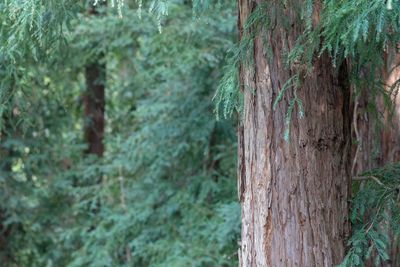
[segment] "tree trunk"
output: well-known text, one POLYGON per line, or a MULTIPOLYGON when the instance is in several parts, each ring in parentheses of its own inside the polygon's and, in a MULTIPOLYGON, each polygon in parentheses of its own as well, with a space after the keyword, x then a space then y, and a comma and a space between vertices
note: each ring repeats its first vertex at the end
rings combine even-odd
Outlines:
MULTIPOLYGON (((104 152, 104 144, 105 116, 105 91, 106 65, 102 61, 103 59, 101 55, 100 57, 94 59, 85 67, 86 89, 83 99, 84 107, 84 137, 85 141, 88 146, 87 150, 85 152, 89 155, 97 155, 98 157, 102 157, 104 152)), ((101 207, 100 199, 95 198, 94 204, 90 203, 90 209, 93 214, 98 214, 101 207)), ((95 16, 99 15, 97 8, 93 1, 89 1, 89 5, 88 12, 89 16, 95 16)), ((102 175, 99 175, 94 182, 97 184, 102 184, 102 175)), ((90 230, 94 229, 96 225, 92 225, 90 230)), ((105 2, 100 2, 104 5, 105 5, 105 2)))
MULTIPOLYGON (((11 124, 11 120, 15 120, 15 119, 11 111, 6 110, 2 115, 1 121, 0 136, 0 180, 2 180, 2 187, 0 193, 7 196, 7 184, 11 178, 12 166, 13 149, 4 146, 5 142, 10 138, 15 138, 15 132, 11 124)), ((12 225, 5 225, 4 223, 7 219, 7 207, 2 204, 0 207, 0 262, 2 262, 3 266, 11 266, 12 256, 9 245, 9 241, 12 231, 12 225)), ((15 107, 14 110, 18 110, 15 107)))
MULTIPOLYGON (((398 48, 391 48, 385 55, 386 68, 383 74, 383 78, 389 91, 394 87, 394 94, 392 95, 395 107, 393 117, 387 117, 389 128, 385 130, 382 135, 382 157, 385 163, 392 163, 400 161, 400 124, 399 120, 400 116, 400 97, 399 93, 400 71, 400 56, 398 48)), ((390 233, 391 240, 390 243, 390 262, 387 266, 395 267, 396 266, 400 266, 400 249, 398 237, 394 236, 390 233)))
MULTIPOLYGON (((349 234, 348 211, 348 201, 350 185, 350 156, 351 118, 349 107, 350 91, 348 86, 346 65, 342 65, 338 73, 331 66, 331 61, 325 54, 315 60, 313 72, 303 80, 297 94, 304 106, 305 117, 301 119, 296 116, 296 107, 293 113, 288 143, 284 140, 286 111, 294 94, 287 92, 275 111, 273 104, 284 83, 290 78, 294 70, 285 70, 283 52, 293 49, 296 40, 303 30, 299 18, 298 10, 304 3, 300 1, 288 1, 287 7, 283 8, 277 1, 272 2, 269 10, 275 10, 271 27, 260 32, 254 39, 254 65, 252 70, 241 67, 240 76, 244 98, 244 115, 243 124, 239 128, 239 192, 242 208, 242 233, 240 253, 240 266, 280 267, 295 266, 307 267, 320 266, 331 267, 341 262, 345 253, 345 245, 349 234), (280 18, 289 19, 288 28, 280 24, 280 18), (266 41, 273 56, 267 58, 266 41)), ((239 28, 242 33, 244 23, 259 1, 239 0, 239 28)), ((318 11, 314 12, 314 20, 318 20, 318 11)))
POLYGON ((358 142, 358 148, 355 149, 354 160, 353 175, 359 174, 369 169, 383 166, 389 163, 398 162, 400 159, 400 125, 399 121, 400 111, 400 95, 398 94, 400 74, 400 55, 393 47, 389 47, 383 56, 384 66, 381 75, 383 84, 394 105, 394 111, 391 115, 384 103, 383 95, 374 96, 370 92, 370 88, 363 88, 360 96, 356 98, 355 102, 353 131, 355 132, 355 138, 358 142), (368 106, 372 104, 376 106, 377 117, 369 111, 368 106), (378 126, 378 119, 383 121, 383 128, 378 126), (394 86, 396 90, 392 90, 394 86))
MULTIPOLYGON (((100 157, 103 155, 104 151, 104 143, 103 145, 105 120, 104 116, 105 108, 105 80, 106 68, 105 64, 101 62, 102 58, 96 59, 85 68, 86 87, 86 91, 84 95, 84 113, 85 117, 84 128, 84 133, 85 141, 88 145, 87 154, 94 154, 100 157)), ((99 15, 98 11, 90 0, 88 11, 90 16, 94 16, 99 15)), ((105 1, 104 3, 101 5, 105 5, 105 1)))
MULTIPOLYGON (((395 89, 391 96, 395 106, 393 117, 387 115, 386 119, 388 127, 383 131, 381 145, 382 143, 382 161, 384 164, 389 163, 396 162, 400 161, 400 125, 399 121, 400 113, 400 96, 398 93, 399 88, 400 72, 400 55, 397 50, 397 48, 388 48, 388 50, 385 54, 384 60, 385 64, 385 68, 382 76, 387 90, 391 90, 394 85, 395 89)), ((384 108, 381 102, 382 109, 384 108)))
MULTIPOLYGON (((388 164, 400 161, 400 124, 399 120, 400 114, 400 95, 398 95, 400 75, 400 55, 395 47, 389 47, 384 55, 384 66, 382 70, 382 81, 394 105, 394 111, 391 115, 384 103, 383 96, 376 97, 368 95, 369 88, 364 89, 360 97, 356 101, 356 106, 358 106, 358 110, 355 114, 354 130, 358 143, 354 159, 353 177, 370 169, 384 166, 388 164), (376 105, 377 112, 384 117, 378 118, 383 120, 383 128, 376 127, 377 119, 368 111, 367 106, 370 102, 376 105)), ((397 238, 389 231, 390 241, 389 252, 390 260, 386 262, 381 263, 381 267, 400 266, 400 256, 398 242, 397 238)), ((375 266, 374 258, 377 257, 376 252, 365 263, 366 266, 375 266)), ((366 216, 367 217, 373 215, 373 213, 366 216)))
POLYGON ((85 124, 84 131, 85 141, 88 145, 87 154, 94 154, 100 157, 103 155, 104 151, 104 143, 103 145, 105 120, 104 116, 105 108, 105 88, 104 84, 105 80, 105 65, 98 62, 95 62, 86 67, 85 73, 86 75, 86 82, 87 88, 84 97, 84 106, 85 124))

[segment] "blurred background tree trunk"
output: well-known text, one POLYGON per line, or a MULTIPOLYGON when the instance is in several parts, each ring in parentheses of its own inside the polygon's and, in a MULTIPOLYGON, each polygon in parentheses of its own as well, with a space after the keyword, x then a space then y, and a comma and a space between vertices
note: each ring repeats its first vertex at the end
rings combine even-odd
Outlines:
MULTIPOLYGON (((105 110, 105 91, 106 69, 106 65, 103 58, 101 56, 92 60, 92 63, 85 67, 86 89, 83 100, 84 104, 84 136, 85 140, 88 145, 87 154, 94 154, 100 157, 103 156, 104 150, 104 138, 105 116, 104 118, 105 110)), ((89 16, 99 16, 98 7, 93 5, 93 1, 89 1, 88 12, 89 16)), ((105 5, 105 2, 98 2, 102 5, 105 5)))

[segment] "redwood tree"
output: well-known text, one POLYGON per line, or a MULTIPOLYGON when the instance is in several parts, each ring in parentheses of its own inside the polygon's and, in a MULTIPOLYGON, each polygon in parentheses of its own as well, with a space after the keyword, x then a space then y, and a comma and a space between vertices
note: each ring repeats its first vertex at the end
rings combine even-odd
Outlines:
MULTIPOLYGON (((326 53, 314 59, 312 73, 306 76, 300 75, 301 86, 295 91, 287 91, 274 111, 273 106, 285 83, 298 71, 299 66, 285 67, 285 59, 284 52, 290 52, 295 46, 296 41, 303 32, 305 25, 301 22, 299 9, 307 1, 295 0, 285 4, 280 1, 269 2, 267 11, 271 21, 269 27, 263 27, 255 33, 252 55, 252 67, 241 66, 240 81, 244 95, 244 116, 243 123, 239 130, 239 190, 242 209, 242 233, 240 253, 240 266, 333 266, 340 263, 344 257, 346 241, 349 234, 348 207, 350 176, 350 91, 347 79, 346 62, 338 70, 333 68, 331 58, 326 53), (288 125, 287 109, 292 107, 295 98, 301 99, 304 110, 304 117, 293 115, 287 142, 284 138, 288 125)), ((239 0, 239 25, 242 41, 244 37, 244 27, 247 19, 262 1, 239 0)), ((312 15, 312 22, 315 26, 319 19, 319 5, 317 0, 312 15)), ((293 110, 302 113, 301 106, 297 105, 293 110)))

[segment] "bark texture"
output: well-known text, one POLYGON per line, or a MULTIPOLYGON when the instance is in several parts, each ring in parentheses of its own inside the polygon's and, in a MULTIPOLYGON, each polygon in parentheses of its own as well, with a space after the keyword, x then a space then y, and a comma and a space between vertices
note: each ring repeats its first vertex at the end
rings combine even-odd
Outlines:
MULTIPOLYGON (((313 73, 305 78, 297 94, 303 103, 305 112, 303 120, 298 118, 295 111, 291 123, 289 142, 284 141, 286 111, 293 96, 289 91, 274 112, 273 104, 284 83, 293 75, 292 71, 284 68, 283 52, 292 49, 298 36, 303 30, 299 22, 299 9, 304 3, 300 1, 288 1, 287 8, 278 5, 278 1, 272 2, 269 9, 275 11, 271 27, 257 35, 254 41, 254 69, 241 68, 240 75, 244 97, 244 122, 239 128, 239 195, 242 207, 242 233, 240 253, 240 266, 281 267, 298 266, 305 267, 322 266, 331 267, 341 262, 345 252, 345 245, 349 234, 348 213, 348 204, 350 176, 350 147, 351 127, 349 106, 350 92, 346 76, 347 70, 344 64, 339 72, 332 69, 330 59, 325 55, 315 60, 313 73), (280 24, 280 18, 289 19, 287 28, 280 24), (267 57, 267 45, 271 49, 272 57, 267 57)), ((241 31, 248 16, 261 1, 239 0, 239 27, 241 31)), ((314 20, 318 20, 318 11, 315 11, 314 20)))
MULTIPOLYGON (((400 96, 398 93, 399 88, 400 72, 400 55, 397 50, 399 48, 389 48, 384 57, 385 67, 383 71, 383 80, 388 91, 394 90, 391 96, 395 106, 395 108, 393 116, 388 116, 386 113, 386 119, 388 128, 383 131, 381 145, 382 143, 382 154, 381 158, 383 163, 387 163, 396 162, 400 161, 400 120, 399 122, 400 114, 400 96)), ((380 104, 383 106, 383 103, 380 104)))

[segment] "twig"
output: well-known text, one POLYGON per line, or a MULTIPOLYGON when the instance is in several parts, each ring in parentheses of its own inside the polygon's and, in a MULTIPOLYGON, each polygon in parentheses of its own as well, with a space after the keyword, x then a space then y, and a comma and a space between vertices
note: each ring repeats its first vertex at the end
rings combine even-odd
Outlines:
POLYGON ((356 174, 355 173, 355 167, 357 163, 358 155, 360 150, 361 144, 361 140, 359 134, 357 122, 358 122, 358 108, 359 100, 358 102, 359 97, 357 94, 355 101, 354 111, 353 116, 353 125, 356 137, 357 142, 357 146, 356 151, 354 156, 353 161, 351 172, 352 175, 356 174))
POLYGON ((385 186, 377 177, 373 176, 357 176, 352 178, 354 179, 352 180, 359 181, 363 181, 371 179, 378 183, 379 185, 384 186, 385 186))

